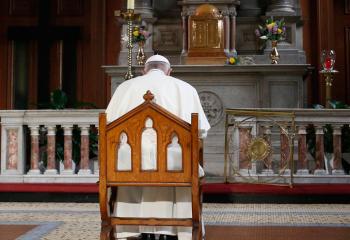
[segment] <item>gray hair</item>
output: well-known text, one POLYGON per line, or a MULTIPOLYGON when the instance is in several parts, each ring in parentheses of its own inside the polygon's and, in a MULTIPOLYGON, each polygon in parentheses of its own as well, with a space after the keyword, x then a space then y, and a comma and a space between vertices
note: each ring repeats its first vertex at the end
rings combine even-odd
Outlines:
POLYGON ((169 72, 170 66, 168 63, 160 61, 151 61, 153 62, 149 62, 145 64, 144 71, 147 72, 152 69, 159 69, 163 71, 165 73, 169 72))

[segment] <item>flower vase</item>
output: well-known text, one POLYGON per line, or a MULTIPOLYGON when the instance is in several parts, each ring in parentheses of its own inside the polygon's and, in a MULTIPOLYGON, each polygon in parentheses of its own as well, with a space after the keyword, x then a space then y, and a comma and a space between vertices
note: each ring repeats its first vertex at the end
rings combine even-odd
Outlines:
POLYGON ((144 65, 145 63, 146 55, 145 57, 144 48, 144 43, 145 42, 141 41, 139 42, 138 43, 138 51, 136 57, 136 58, 138 65, 144 65))
POLYGON ((278 64, 278 59, 279 61, 280 56, 277 50, 277 41, 273 41, 271 42, 272 46, 271 52, 270 54, 271 64, 278 64))

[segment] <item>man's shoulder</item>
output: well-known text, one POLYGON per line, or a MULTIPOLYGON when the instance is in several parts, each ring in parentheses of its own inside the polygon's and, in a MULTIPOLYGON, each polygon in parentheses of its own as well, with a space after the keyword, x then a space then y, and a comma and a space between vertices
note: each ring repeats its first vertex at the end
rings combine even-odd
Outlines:
POLYGON ((169 77, 167 78, 176 84, 182 87, 182 88, 186 88, 190 90, 195 90, 195 88, 193 86, 186 82, 180 79, 170 76, 167 76, 169 77))
POLYGON ((140 81, 145 77, 143 76, 139 76, 134 78, 133 78, 129 80, 127 80, 121 83, 118 87, 119 88, 123 88, 128 87, 134 84, 138 84, 136 83, 140 81))

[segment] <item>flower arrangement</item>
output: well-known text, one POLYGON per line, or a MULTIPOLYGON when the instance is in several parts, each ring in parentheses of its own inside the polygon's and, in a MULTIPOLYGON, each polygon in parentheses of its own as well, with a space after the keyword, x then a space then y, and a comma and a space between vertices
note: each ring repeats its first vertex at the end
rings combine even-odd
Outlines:
POLYGON ((236 50, 235 49, 232 51, 225 51, 225 54, 227 58, 226 60, 226 64, 231 65, 235 65, 239 63, 238 55, 236 50))
POLYGON ((263 40, 279 41, 284 39, 286 35, 286 30, 285 23, 284 19, 279 20, 275 20, 274 21, 272 17, 267 19, 266 18, 265 25, 258 25, 258 27, 255 31, 256 36, 263 40))
POLYGON ((146 30, 145 27, 145 26, 140 25, 142 26, 135 26, 133 27, 132 36, 132 42, 134 43, 138 43, 145 42, 151 35, 151 33, 146 30))

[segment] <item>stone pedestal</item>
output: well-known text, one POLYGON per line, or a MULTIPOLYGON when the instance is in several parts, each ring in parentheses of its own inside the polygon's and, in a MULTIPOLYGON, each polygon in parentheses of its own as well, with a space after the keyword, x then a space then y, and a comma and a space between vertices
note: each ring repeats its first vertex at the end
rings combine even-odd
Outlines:
POLYGON ((12 112, 2 114, 1 117, 1 174, 6 175, 20 175, 24 173, 24 169, 25 167, 22 159, 24 155, 25 146, 25 142, 23 140, 23 126, 22 128, 24 111, 17 110, 12 112))

